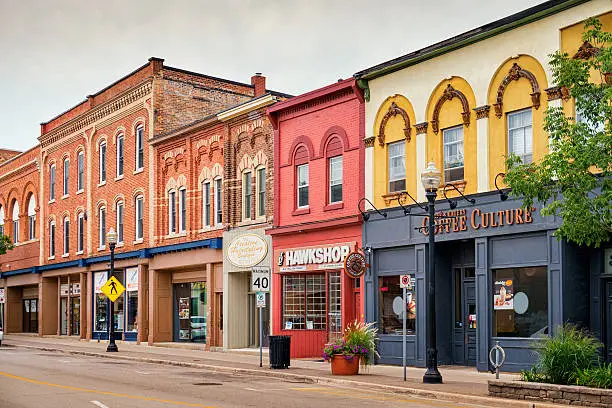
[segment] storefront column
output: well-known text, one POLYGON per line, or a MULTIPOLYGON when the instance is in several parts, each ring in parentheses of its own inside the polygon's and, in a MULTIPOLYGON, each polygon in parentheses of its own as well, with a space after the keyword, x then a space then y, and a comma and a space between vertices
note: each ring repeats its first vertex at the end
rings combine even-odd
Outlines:
POLYGON ((477 369, 480 371, 487 371, 489 365, 488 360, 491 317, 490 304, 489 297, 491 285, 489 276, 488 259, 488 238, 475 238, 475 263, 476 285, 476 301, 477 325, 476 341, 477 343, 477 369))
POLYGON ((214 296, 215 294, 214 290, 213 269, 213 265, 210 263, 206 263, 206 295, 208 300, 206 307, 206 320, 208 324, 206 340, 206 344, 207 350, 214 342, 213 337, 216 337, 216 332, 217 326, 214 318, 215 314, 212 312, 214 311, 213 304, 216 300, 214 296))
POLYGON ((5 316, 6 326, 4 327, 5 333, 19 333, 23 332, 23 324, 22 326, 23 318, 22 291, 22 287, 6 287, 6 291, 5 316))
MULTIPOLYGON (((61 278, 59 275, 57 278, 57 305, 56 312, 57 326, 57 330, 56 330, 58 337, 61 333, 61 278)), ((38 314, 42 316, 42 313, 38 314)))
POLYGON ((141 264, 142 265, 138 265, 138 276, 139 280, 138 289, 138 309, 137 324, 138 328, 137 337, 137 344, 148 340, 148 318, 149 302, 148 271, 146 266, 141 264))
POLYGON ((87 333, 91 332, 88 330, 83 330, 83 328, 88 328, 88 324, 87 313, 88 309, 87 294, 87 289, 86 291, 87 284, 86 273, 80 273, 79 275, 80 295, 79 293, 80 309, 80 339, 87 339, 87 333))
POLYGON ((156 282, 155 277, 156 271, 153 269, 148 269, 148 288, 149 286, 148 295, 148 318, 149 322, 148 341, 149 346, 153 345, 155 338, 156 329, 157 324, 155 320, 155 312, 156 314, 155 305, 155 299, 156 293, 155 288, 156 282))
POLYGON ((489 117, 490 105, 485 105, 474 109, 477 117, 477 190, 479 193, 489 191, 489 117))
POLYGON ((548 255, 548 296, 549 302, 548 315, 548 320, 550 325, 549 334, 552 336, 556 334, 558 327, 564 323, 563 308, 563 261, 564 242, 553 235, 555 231, 547 231, 548 255))
MULTIPOLYGON (((93 287, 92 283, 94 282, 93 275, 92 271, 87 272, 86 287, 86 299, 85 308, 82 308, 82 310, 86 310, 86 339, 91 341, 93 329, 93 304, 94 300, 93 293, 93 287)), ((83 288, 81 290, 83 293, 83 288)))
MULTIPOLYGON (((67 321, 67 335, 70 336, 72 335, 72 331, 71 329, 72 323, 71 312, 72 314, 71 297, 71 281, 70 276, 69 274, 67 278, 68 288, 67 307, 67 316, 65 316, 65 317, 67 321)), ((61 313, 61 305, 60 307, 60 315, 61 313)))
POLYGON ((426 289, 426 274, 425 274, 427 262, 427 248, 425 244, 415 245, 415 279, 417 300, 416 337, 416 365, 420 367, 425 367, 426 359, 426 306, 427 302, 426 289))

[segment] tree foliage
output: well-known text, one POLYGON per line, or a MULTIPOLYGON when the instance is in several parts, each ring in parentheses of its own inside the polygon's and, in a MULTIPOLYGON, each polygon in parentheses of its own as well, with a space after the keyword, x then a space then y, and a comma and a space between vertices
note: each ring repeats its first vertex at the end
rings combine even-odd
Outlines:
POLYGON ((0 235, 0 255, 4 255, 7 251, 12 249, 13 245, 9 237, 5 235, 0 235))
POLYGON ((543 205, 541 213, 546 216, 559 216, 562 220, 562 225, 556 232, 557 236, 578 244, 597 247, 610 240, 612 229, 612 95, 612 33, 604 31, 598 19, 588 19, 585 24, 583 39, 600 50, 589 59, 573 58, 566 53, 558 51, 550 56, 550 61, 554 82, 569 92, 581 119, 577 121, 574 115, 568 116, 562 108, 552 107, 547 108, 544 129, 549 134, 550 151, 540 162, 523 164, 518 156, 510 155, 506 162, 508 169, 505 180, 513 196, 522 198, 524 207, 529 207, 536 201, 543 205))

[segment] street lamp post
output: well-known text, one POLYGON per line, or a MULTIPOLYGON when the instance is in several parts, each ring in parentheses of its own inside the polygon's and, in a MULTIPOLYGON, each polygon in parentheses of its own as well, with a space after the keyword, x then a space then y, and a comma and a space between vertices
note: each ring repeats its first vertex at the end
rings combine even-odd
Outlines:
POLYGON ((423 383, 442 383, 442 377, 437 367, 436 315, 435 310, 435 221, 435 200, 437 196, 437 190, 440 185, 441 177, 440 171, 435 167, 435 163, 432 160, 421 175, 421 180, 426 193, 426 197, 428 201, 428 237, 429 241, 428 248, 427 287, 427 306, 426 313, 427 317, 426 336, 426 346, 427 350, 426 365, 427 370, 423 377, 423 383))
MULTIPOLYGON (((107 352, 118 352, 118 348, 115 342, 114 333, 114 314, 112 302, 109 297, 108 302, 108 323, 109 343, 107 347, 107 352)), ((112 277, 114 274, 114 252, 117 241, 117 234, 112 227, 111 227, 107 234, 107 241, 109 246, 110 252, 110 276, 112 277)))

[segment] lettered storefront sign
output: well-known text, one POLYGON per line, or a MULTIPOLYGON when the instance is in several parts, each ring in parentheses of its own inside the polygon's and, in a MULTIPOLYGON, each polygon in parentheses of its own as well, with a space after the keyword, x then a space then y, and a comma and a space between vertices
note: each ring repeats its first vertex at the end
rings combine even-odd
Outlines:
POLYGON ((350 243, 345 243, 331 244, 316 246, 283 249, 275 251, 275 256, 279 272, 293 272, 336 269, 343 269, 345 259, 355 245, 355 241, 350 243))

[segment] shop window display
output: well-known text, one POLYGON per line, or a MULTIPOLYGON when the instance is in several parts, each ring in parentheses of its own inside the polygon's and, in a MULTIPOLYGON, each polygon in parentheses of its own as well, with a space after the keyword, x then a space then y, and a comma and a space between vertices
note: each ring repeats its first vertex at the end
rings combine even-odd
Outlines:
POLYGON ((309 275, 289 275, 283 276, 283 328, 286 330, 298 329, 317 330, 326 330, 326 280, 324 274, 311 274, 309 275))
POLYGON ((400 275, 379 277, 379 330, 381 334, 397 335, 401 335, 403 331, 403 318, 402 311, 406 312, 406 334, 415 334, 416 328, 416 295, 415 278, 411 274, 411 288, 407 289, 406 305, 403 308, 403 292, 400 286, 400 275))
POLYGON ((94 275, 95 292, 94 315, 94 331, 99 332, 106 332, 108 327, 107 326, 108 319, 107 318, 107 297, 101 292, 101 288, 107 280, 107 272, 96 272, 94 275))
POLYGON ((531 267, 527 268, 517 268, 499 269, 493 271, 493 336, 500 337, 510 337, 529 338, 544 337, 548 335, 548 294, 547 267, 531 267))

